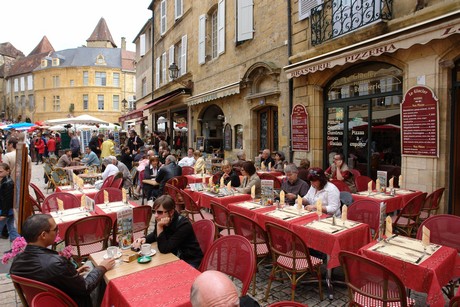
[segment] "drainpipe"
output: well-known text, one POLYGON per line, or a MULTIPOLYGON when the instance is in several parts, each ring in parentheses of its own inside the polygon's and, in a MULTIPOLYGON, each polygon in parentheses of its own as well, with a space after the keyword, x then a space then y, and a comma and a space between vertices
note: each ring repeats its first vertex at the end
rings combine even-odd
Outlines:
MULTIPOLYGON (((287 46, 288 50, 288 64, 291 64, 290 58, 292 54, 292 17, 291 15, 292 11, 291 4, 291 0, 287 1, 287 6, 288 28, 288 40, 287 38, 288 44, 287 46)), ((288 92, 289 108, 289 112, 288 116, 290 117, 292 113, 293 105, 293 78, 290 78, 288 82, 288 92)), ((293 158, 294 154, 292 150, 292 130, 290 126, 289 128, 289 160, 292 164, 293 162, 293 158)), ((290 124, 290 119, 289 121, 290 124)))

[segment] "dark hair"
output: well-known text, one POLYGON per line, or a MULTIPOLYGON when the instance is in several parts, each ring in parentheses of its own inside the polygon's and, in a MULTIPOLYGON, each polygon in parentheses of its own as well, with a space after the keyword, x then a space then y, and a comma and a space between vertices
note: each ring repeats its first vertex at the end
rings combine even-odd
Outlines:
POLYGON ((309 169, 310 167, 310 161, 307 159, 302 159, 300 162, 300 167, 302 168, 309 169))
POLYGON ((255 173, 256 173, 256 169, 253 162, 249 161, 247 161, 242 164, 242 166, 243 170, 251 176, 255 173))
POLYGON ((12 147, 16 149, 18 141, 18 139, 16 137, 12 136, 8 139, 7 143, 8 145, 11 144, 14 146, 12 147))
POLYGON ((315 167, 311 168, 310 168, 308 172, 307 180, 311 182, 312 181, 320 181, 320 189, 318 190, 322 190, 326 184, 327 184, 328 180, 324 172, 321 168, 315 167))
POLYGON ((284 161, 285 159, 285 154, 281 151, 277 151, 276 150, 275 155, 278 155, 280 157, 281 161, 284 161))
POLYGON ((337 153, 333 156, 339 156, 340 158, 340 160, 344 161, 344 155, 341 153, 337 153))
POLYGON ((9 164, 5 163, 0 163, 0 168, 2 168, 6 171, 10 171, 10 167, 9 164))
POLYGON ((149 158, 149 162, 150 164, 155 161, 159 162, 159 158, 157 156, 153 156, 149 158))
POLYGON ((37 241, 39 236, 43 231, 48 232, 50 231, 50 227, 49 220, 53 217, 48 214, 36 214, 27 218, 22 227, 22 235, 27 243, 33 243, 37 241))
POLYGON ((170 211, 175 209, 175 203, 173 199, 170 195, 162 195, 155 200, 152 208, 156 210, 161 204, 166 211, 170 211))

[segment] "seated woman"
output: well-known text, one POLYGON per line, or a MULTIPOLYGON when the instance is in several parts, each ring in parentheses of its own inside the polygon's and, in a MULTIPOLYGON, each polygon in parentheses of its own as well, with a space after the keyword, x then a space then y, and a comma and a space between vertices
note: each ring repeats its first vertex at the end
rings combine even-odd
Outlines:
POLYGON ((356 193, 356 187, 354 182, 354 178, 353 174, 349 169, 346 163, 344 163, 344 158, 343 154, 339 153, 334 155, 333 163, 325 172, 326 176, 332 179, 340 180, 347 184, 350 189, 352 193, 356 193))
POLYGON ((205 162, 202 156, 202 155, 201 151, 197 150, 195 150, 194 155, 195 163, 193 167, 194 167, 195 174, 202 174, 205 167, 205 162))
POLYGON ((323 170, 319 168, 314 167, 309 169, 309 173, 307 178, 310 182, 311 185, 309 190, 303 198, 303 204, 306 210, 311 211, 316 211, 316 203, 319 198, 322 202, 322 212, 331 215, 340 216, 341 214, 340 192, 335 185, 329 182, 323 170))
POLYGON ((247 161, 243 163, 241 170, 243 177, 244 175, 243 181, 239 187, 235 189, 240 193, 247 194, 251 194, 251 190, 252 186, 255 186, 255 193, 256 198, 259 198, 261 194, 261 181, 259 177, 256 172, 256 169, 253 162, 249 161, 247 161))
MULTIPOLYGON (((159 158, 156 156, 154 156, 149 158, 149 163, 144 169, 144 177, 141 179, 155 179, 159 170, 160 166, 159 165, 159 158)), ((149 199, 153 189, 157 188, 158 190, 158 186, 153 186, 149 184, 142 184, 143 192, 146 197, 149 199)), ((141 185, 138 185, 139 189, 141 185)), ((135 192, 139 192, 139 190, 138 191, 135 192)))
POLYGON ((185 217, 179 214, 175 209, 175 201, 168 195, 162 195, 155 200, 153 207, 155 222, 154 231, 143 238, 136 239, 133 244, 133 248, 140 248, 141 244, 157 242, 160 253, 172 253, 191 265, 196 268, 198 268, 203 257, 203 254, 194 232, 191 222, 185 217))
POLYGON ((222 177, 224 180, 224 184, 227 185, 229 181, 230 182, 232 187, 239 187, 240 185, 240 179, 238 174, 233 170, 232 166, 228 160, 224 160, 221 167, 222 169, 222 173, 219 179, 219 183, 222 177))
POLYGON ((284 172, 284 168, 286 163, 285 159, 285 155, 282 151, 278 151, 276 152, 275 153, 275 164, 273 168, 273 170, 284 172))

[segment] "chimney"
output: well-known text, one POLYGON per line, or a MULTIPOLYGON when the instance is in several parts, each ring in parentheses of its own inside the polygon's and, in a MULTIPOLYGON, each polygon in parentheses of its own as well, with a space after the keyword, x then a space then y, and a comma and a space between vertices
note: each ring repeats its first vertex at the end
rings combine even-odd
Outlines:
POLYGON ((126 51, 126 39, 127 38, 123 37, 121 39, 121 49, 124 51, 126 51))

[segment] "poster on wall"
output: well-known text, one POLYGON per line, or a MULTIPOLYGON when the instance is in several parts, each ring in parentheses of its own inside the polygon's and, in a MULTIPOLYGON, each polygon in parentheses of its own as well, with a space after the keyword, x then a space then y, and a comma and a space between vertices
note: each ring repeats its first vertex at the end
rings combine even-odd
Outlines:
POLYGON ((438 99, 430 88, 419 85, 411 88, 407 91, 401 104, 402 142, 402 155, 437 157, 439 156, 438 134, 438 99))
POLYGON ((291 124, 292 146, 292 151, 309 151, 309 135, 308 118, 308 114, 304 105, 294 105, 291 116, 291 124))
POLYGON ((224 131, 224 150, 228 151, 232 150, 232 129, 231 125, 227 123, 225 126, 224 131))

